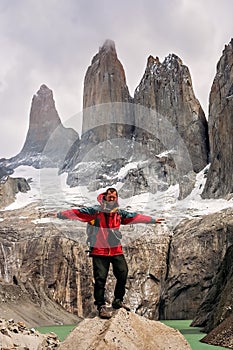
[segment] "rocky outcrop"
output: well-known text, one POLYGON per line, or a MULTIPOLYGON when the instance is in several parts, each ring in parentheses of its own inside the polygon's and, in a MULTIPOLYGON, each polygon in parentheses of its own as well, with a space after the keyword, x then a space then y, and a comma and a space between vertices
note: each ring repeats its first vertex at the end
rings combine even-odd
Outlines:
POLYGON ((39 350, 44 350, 51 349, 49 350, 57 349, 60 342, 58 338, 54 333, 50 333, 45 335, 38 332, 34 329, 28 329, 22 321, 17 323, 12 320, 7 321, 3 319, 0 319, 0 344, 2 350, 12 349, 17 350, 25 349, 36 350, 41 349, 39 350))
POLYGON ((233 38, 230 43, 226 45, 221 57, 217 65, 217 71, 211 89, 209 100, 209 116, 208 120, 209 128, 210 150, 211 165, 209 171, 205 187, 202 196, 205 198, 217 198, 222 197, 233 192, 233 142, 232 138, 233 128, 233 38))
MULTIPOLYGON (((220 212, 189 220, 185 220, 178 225, 174 232, 170 248, 169 260, 167 268, 167 276, 165 280, 165 287, 163 291, 161 299, 160 314, 160 319, 170 319, 174 318, 181 319, 193 319, 199 306, 211 287, 213 288, 211 296, 213 304, 217 301, 216 297, 220 290, 217 291, 213 280, 223 260, 228 247, 233 244, 233 221, 232 217, 233 209, 227 209, 220 212), (215 295, 212 294, 215 290, 215 295)), ((202 316, 205 320, 211 316, 205 312, 202 316)), ((228 275, 225 280, 225 283, 230 280, 228 275)), ((210 301, 209 306, 212 307, 210 301)))
MULTIPOLYGON (((203 301, 198 309, 197 313, 192 323, 193 326, 197 326, 204 327, 204 331, 208 333, 214 329, 226 319, 233 314, 232 305, 233 307, 233 296, 232 292, 233 288, 233 244, 227 250, 223 261, 213 281, 212 287, 210 289, 207 295, 203 301)), ((215 335, 217 334, 217 330, 214 331, 215 335)))
POLYGON ((212 345, 219 346, 231 349, 233 349, 233 315, 227 317, 221 324, 214 329, 206 336, 202 339, 201 338, 201 342, 206 343, 212 345))
POLYGON ((159 322, 149 320, 143 317, 137 315, 131 312, 127 313, 125 310, 121 309, 109 320, 102 320, 98 318, 90 319, 86 319, 81 322, 78 327, 74 329, 60 345, 58 350, 85 350, 89 349, 104 350, 124 350, 122 349, 143 350, 145 349, 150 350, 166 350, 168 349, 191 350, 189 345, 181 333, 159 322))
POLYGON ((16 156, 2 162, 2 165, 8 168, 13 169, 21 165, 31 165, 36 168, 51 167, 59 167, 64 161, 66 155, 75 141, 79 138, 78 134, 72 129, 63 127, 60 118, 56 109, 52 91, 45 85, 42 85, 37 93, 33 97, 31 106, 29 127, 24 145, 20 153, 16 156))
POLYGON ((4 181, 0 182, 0 208, 3 208, 14 202, 16 194, 19 192, 23 192, 24 193, 30 190, 30 186, 25 178, 13 178, 9 177, 4 181))
MULTIPOLYGON (((181 59, 173 53, 165 58, 163 63, 160 62, 158 57, 155 58, 151 56, 148 58, 147 65, 144 75, 139 85, 135 91, 134 98, 134 103, 143 105, 149 109, 153 109, 159 114, 161 123, 170 123, 184 141, 189 153, 193 166, 194 171, 198 172, 206 166, 208 162, 208 154, 209 150, 208 141, 208 130, 206 118, 199 102, 196 98, 193 90, 191 77, 188 67, 184 65, 181 59)), ((150 130, 150 125, 145 125, 145 129, 150 130)), ((144 118, 139 113, 138 118, 144 118)))

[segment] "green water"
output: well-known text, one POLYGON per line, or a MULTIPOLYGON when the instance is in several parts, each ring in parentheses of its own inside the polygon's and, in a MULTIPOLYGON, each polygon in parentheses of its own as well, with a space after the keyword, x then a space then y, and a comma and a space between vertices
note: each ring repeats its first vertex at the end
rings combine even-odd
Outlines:
POLYGON ((60 341, 63 341, 68 335, 77 325, 56 325, 52 326, 49 326, 37 327, 36 330, 43 334, 51 332, 55 333, 58 337, 60 341))
MULTIPOLYGON (((206 335, 204 333, 200 332, 200 328, 196 327, 190 327, 191 320, 167 320, 161 322, 168 326, 179 330, 184 336, 190 345, 193 350, 226 350, 226 348, 222 347, 205 344, 198 341, 206 335)), ((63 341, 67 336, 77 325, 65 325, 61 326, 56 326, 38 327, 37 330, 42 333, 46 333, 53 332, 59 337, 60 341, 63 341)))
POLYGON ((192 327, 188 326, 190 325, 192 321, 190 320, 167 320, 165 321, 161 321, 166 325, 179 330, 183 335, 191 346, 192 350, 226 350, 226 348, 218 346, 209 345, 204 343, 199 342, 205 335, 205 333, 200 332, 201 328, 196 327, 192 327))

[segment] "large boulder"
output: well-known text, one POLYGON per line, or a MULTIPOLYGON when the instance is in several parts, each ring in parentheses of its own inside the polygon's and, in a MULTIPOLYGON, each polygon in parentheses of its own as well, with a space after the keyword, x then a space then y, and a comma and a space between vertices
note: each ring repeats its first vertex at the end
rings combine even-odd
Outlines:
POLYGON ((88 319, 83 320, 68 336, 59 346, 59 350, 85 350, 89 349, 102 350, 121 350, 125 349, 136 350, 168 350, 191 350, 191 348, 181 333, 159 322, 149 320, 143 317, 127 311, 121 308, 110 320, 102 320, 98 318, 88 319))

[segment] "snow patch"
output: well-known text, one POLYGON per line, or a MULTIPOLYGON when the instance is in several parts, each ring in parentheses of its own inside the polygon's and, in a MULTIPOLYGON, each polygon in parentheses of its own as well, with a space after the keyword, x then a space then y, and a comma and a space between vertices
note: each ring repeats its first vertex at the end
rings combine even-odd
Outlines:
MULTIPOLYGON (((164 192, 158 192, 154 194, 148 193, 144 193, 128 198, 119 198, 120 207, 133 212, 139 212, 156 217, 165 217, 168 226, 174 227, 178 223, 184 218, 190 218, 217 212, 223 209, 229 208, 233 208, 233 199, 229 200, 221 199, 202 199, 201 194, 205 184, 207 167, 197 174, 195 187, 188 197, 182 200, 178 200, 179 192, 179 185, 171 186, 164 192)), ((96 198, 98 194, 106 190, 106 187, 90 193, 86 186, 71 187, 67 186, 66 182, 67 174, 58 175, 58 169, 36 169, 26 166, 22 166, 17 168, 14 174, 15 177, 24 177, 30 180, 31 190, 26 193, 18 193, 15 202, 8 206, 6 210, 14 210, 35 202, 40 200, 40 208, 43 210, 58 210, 67 209, 72 207, 91 206, 97 204, 96 198)), ((132 169, 137 169, 140 163, 132 162, 123 167, 118 174, 118 180, 114 186, 119 191, 123 184, 120 180, 132 169)), ((33 221, 35 224, 48 222, 52 218, 43 218, 33 221)))

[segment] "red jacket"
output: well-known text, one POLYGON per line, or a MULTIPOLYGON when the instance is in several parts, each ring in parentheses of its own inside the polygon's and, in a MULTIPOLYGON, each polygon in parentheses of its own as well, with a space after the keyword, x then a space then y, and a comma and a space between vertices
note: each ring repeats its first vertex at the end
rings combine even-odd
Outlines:
POLYGON ((78 209, 74 209, 63 211, 57 214, 58 217, 62 219, 69 219, 82 221, 90 223, 89 229, 91 232, 89 239, 91 251, 91 255, 113 256, 123 254, 121 242, 120 243, 121 234, 119 230, 121 224, 125 225, 130 224, 143 223, 148 224, 152 224, 156 223, 156 220, 150 216, 129 212, 116 207, 110 211, 105 209, 105 205, 103 200, 104 194, 102 193, 97 198, 100 204, 93 207, 90 207, 78 209))

